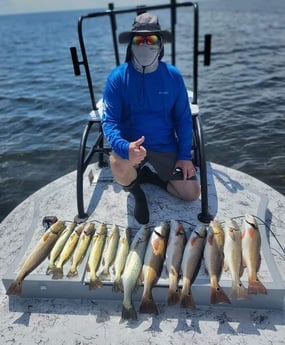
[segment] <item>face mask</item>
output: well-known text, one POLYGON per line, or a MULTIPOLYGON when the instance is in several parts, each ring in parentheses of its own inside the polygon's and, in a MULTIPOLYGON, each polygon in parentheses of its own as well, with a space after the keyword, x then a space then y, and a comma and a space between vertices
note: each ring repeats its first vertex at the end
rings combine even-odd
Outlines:
POLYGON ((133 55, 133 59, 134 59, 136 63, 143 67, 148 67, 153 65, 157 65, 160 52, 160 45, 148 45, 144 44, 140 46, 136 45, 132 45, 131 47, 133 55))

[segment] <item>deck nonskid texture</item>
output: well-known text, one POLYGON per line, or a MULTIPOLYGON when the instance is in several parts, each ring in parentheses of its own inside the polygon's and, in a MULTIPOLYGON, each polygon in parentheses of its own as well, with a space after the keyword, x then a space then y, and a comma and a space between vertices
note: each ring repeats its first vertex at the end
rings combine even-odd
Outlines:
MULTIPOLYGON (((278 255, 278 247, 272 238, 270 242, 276 252, 273 260, 268 244, 268 230, 263 224, 272 200, 277 203, 276 197, 283 198, 278 193, 274 193, 275 198, 271 199, 266 186, 262 191, 263 184, 247 175, 211 163, 208 166, 209 212, 222 223, 232 216, 240 225, 245 214, 250 213, 259 217, 259 222, 262 234, 262 262, 259 274, 260 279, 271 289, 283 287, 279 280, 284 262, 282 255, 278 255), (274 269, 274 258, 277 263, 279 270, 274 269)), ((19 223, 21 230, 26 226, 26 237, 18 254, 10 257, 14 262, 6 274, 7 283, 19 269, 21 262, 31 251, 43 233, 41 221, 45 215, 55 215, 61 220, 72 221, 76 213, 76 200, 74 180, 70 174, 40 190, 13 213, 19 216, 24 212, 32 214, 32 219, 28 218, 19 223), (32 221, 27 225, 27 221, 32 221)), ((87 176, 84 185, 84 194, 85 204, 90 216, 88 221, 94 221, 97 226, 104 221, 110 230, 114 223, 119 225, 122 232, 128 225, 132 230, 133 236, 140 227, 131 214, 135 203, 133 198, 114 182, 108 168, 100 169, 92 165, 87 169, 92 169, 94 180, 90 185, 87 176)), ((200 200, 191 203, 179 200, 157 187, 147 184, 143 186, 148 200, 150 212, 150 226, 158 226, 161 222, 173 219, 181 221, 189 237, 192 230, 200 224, 197 218, 200 208, 200 200)), ((202 264, 199 274, 194 285, 194 294, 196 290, 198 303, 208 304, 209 279, 202 264)), ((49 276, 45 276, 48 260, 45 261, 27 277, 27 281, 40 279, 41 283, 47 281, 51 297, 57 297, 52 285, 58 283, 49 276)), ((78 282, 78 289, 85 289, 88 284, 88 274, 85 270, 88 253, 79 270, 79 276, 73 279, 73 283, 78 282)), ((229 293, 231 282, 231 278, 229 272, 223 272, 221 279, 221 284, 229 293)), ((165 267, 157 285, 163 287, 165 297, 168 284, 168 276, 165 267)), ((276 217, 280 221, 282 216, 277 208, 272 214, 272 226, 276 217)), ((249 305, 260 303, 262 296, 254 296, 249 305)), ((13 216, 13 222, 10 215, 5 222, 12 222, 16 228, 17 217, 13 216)), ((247 276, 246 270, 241 280, 246 284, 247 276)), ((66 284, 71 279, 64 276, 63 280, 66 284)), ((96 296, 86 292, 86 296, 96 298, 96 296)), ((64 271, 68 270, 69 262, 65 264, 64 271)), ((238 304, 244 307, 244 301, 238 304)), ((76 299, 76 288, 73 295, 76 299)), ((112 281, 105 284, 111 285, 112 281)), ((268 300, 270 303, 270 291, 268 300)), ((79 297, 83 295, 80 291, 79 297)), ((24 294, 29 292, 24 290, 24 294)), ((161 292, 156 293, 161 296, 161 292)))

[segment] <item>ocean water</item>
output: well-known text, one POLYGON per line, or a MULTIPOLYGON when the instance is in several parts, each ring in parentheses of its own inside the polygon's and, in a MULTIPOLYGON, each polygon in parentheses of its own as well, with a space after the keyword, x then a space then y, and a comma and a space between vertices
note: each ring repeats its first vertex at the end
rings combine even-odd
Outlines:
MULTIPOLYGON (((198 100, 204 130, 207 159, 242 171, 259 179, 284 194, 285 190, 285 152, 284 148, 285 130, 285 100, 284 96, 285 76, 285 2, 281 0, 266 1, 258 0, 199 0, 201 51, 203 47, 202 36, 207 33, 212 33, 212 65, 204 68, 202 61, 199 65, 198 100)), ((0 64, 1 68, 0 79, 0 221, 15 207, 36 190, 59 177, 76 169, 78 150, 81 137, 91 106, 84 71, 80 77, 74 77, 69 50, 70 46, 79 46, 77 34, 77 21, 79 16, 93 10, 0 16, 0 64)), ((97 19, 83 24, 96 99, 100 98, 108 73, 116 65, 111 48, 111 39, 108 20, 97 19)), ((192 18, 192 10, 178 12, 177 43, 177 65, 183 73, 187 87, 192 88, 191 37, 187 25, 192 18)), ((118 23, 118 32, 129 28, 134 16, 127 14, 118 23)), ((168 14, 158 12, 163 27, 168 28, 168 14)), ((125 46, 120 46, 120 58, 124 60, 125 46)), ((165 47, 165 61, 169 60, 169 47, 165 47)))

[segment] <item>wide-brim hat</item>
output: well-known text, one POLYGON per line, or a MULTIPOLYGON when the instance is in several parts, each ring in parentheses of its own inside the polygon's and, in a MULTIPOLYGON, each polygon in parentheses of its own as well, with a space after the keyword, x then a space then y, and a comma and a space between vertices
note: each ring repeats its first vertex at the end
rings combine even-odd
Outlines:
POLYGON ((172 36, 170 32, 166 30, 162 30, 158 20, 158 17, 149 13, 145 12, 137 16, 134 21, 131 31, 126 31, 119 34, 119 42, 122 43, 129 43, 132 36, 139 34, 145 35, 148 34, 156 34, 160 35, 163 39, 163 42, 171 42, 172 40, 172 36))

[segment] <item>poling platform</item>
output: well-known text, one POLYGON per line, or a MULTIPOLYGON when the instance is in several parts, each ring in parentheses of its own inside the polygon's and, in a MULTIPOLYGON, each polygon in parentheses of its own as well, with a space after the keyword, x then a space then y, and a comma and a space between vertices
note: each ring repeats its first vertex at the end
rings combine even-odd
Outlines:
MULTIPOLYGON (((283 308, 285 292, 284 282, 285 270, 285 263, 279 246, 269 229, 273 231, 277 237, 281 236, 281 243, 284 243, 284 234, 279 232, 284 229, 285 219, 285 197, 268 186, 250 176, 235 170, 213 163, 207 162, 209 201, 209 212, 221 222, 225 221, 229 218, 234 218, 240 226, 245 214, 249 213, 257 217, 261 238, 261 265, 258 277, 268 290, 268 295, 251 295, 250 300, 232 300, 228 306, 279 309, 283 308)), ((30 253, 44 232, 42 220, 45 215, 55 215, 59 220, 72 221, 76 215, 76 172, 72 172, 42 188, 27 199, 14 210, 0 225, 0 233, 6 233, 6 241, 15 241, 18 249, 11 253, 6 262, 12 262, 2 280, 6 290, 15 278, 21 264, 30 253)), ((133 217, 134 200, 131 195, 123 191, 121 187, 114 182, 109 168, 98 168, 96 163, 88 166, 84 179, 84 202, 87 206, 88 220, 98 225, 103 222, 107 224, 109 231, 115 223, 123 230, 128 226, 132 229, 133 236, 140 226, 133 217), (93 180, 91 184, 88 176, 93 175, 93 180)), ((78 269, 79 275, 74 278, 66 278, 71 262, 66 262, 64 266, 64 278, 54 281, 51 276, 45 275, 48 264, 48 258, 23 280, 22 297, 47 298, 82 298, 104 300, 123 300, 123 294, 112 292, 112 281, 104 282, 104 286, 95 290, 89 290, 89 281, 86 266, 89 250, 78 269)), ((144 184, 143 188, 148 199, 150 212, 150 226, 157 226, 163 221, 174 219, 182 222, 188 235, 200 223, 197 217, 201 210, 201 204, 200 200, 190 203, 179 200, 155 186, 144 184)), ((200 271, 192 287, 192 292, 196 305, 210 305, 210 290, 209 277, 205 274, 203 262, 200 271)), ((158 282, 153 291, 153 296, 157 303, 166 303, 168 291, 168 276, 164 269, 158 282)), ((230 296, 231 284, 231 277, 229 272, 223 272, 220 283, 226 294, 230 296)), ((134 295, 134 300, 141 300, 143 284, 138 289, 134 295)), ((247 288, 247 269, 240 280, 247 288)))

